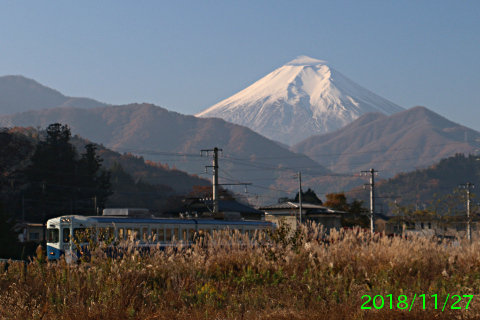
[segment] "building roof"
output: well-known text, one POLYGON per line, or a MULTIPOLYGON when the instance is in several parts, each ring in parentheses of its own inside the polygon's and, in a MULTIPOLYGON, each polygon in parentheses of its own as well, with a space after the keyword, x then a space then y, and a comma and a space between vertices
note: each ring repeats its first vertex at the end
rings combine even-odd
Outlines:
MULTIPOLYGON (((259 210, 268 211, 282 210, 289 209, 299 209, 300 205, 296 202, 284 202, 275 205, 260 207, 259 210)), ((321 211, 329 213, 345 213, 342 211, 336 210, 331 208, 316 204, 306 203, 302 203, 302 212, 305 208, 305 210, 312 210, 321 211)))
MULTIPOLYGON (((264 212, 253 208, 235 201, 225 201, 219 200, 219 211, 222 212, 237 212, 241 213, 258 214, 264 214, 264 212)), ((212 212, 213 210, 213 200, 204 200, 200 202, 203 202, 212 212)), ((193 205, 192 208, 193 210, 193 205)))
POLYGON ((17 221, 17 226, 22 227, 43 227, 43 224, 42 223, 24 222, 19 221, 18 223, 17 221))

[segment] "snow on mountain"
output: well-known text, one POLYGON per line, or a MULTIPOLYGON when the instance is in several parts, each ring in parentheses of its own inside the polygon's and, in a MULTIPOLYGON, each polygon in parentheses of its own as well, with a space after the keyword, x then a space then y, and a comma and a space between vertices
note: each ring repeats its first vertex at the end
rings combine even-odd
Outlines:
POLYGON ((380 112, 388 115, 405 110, 399 106, 369 91, 330 67, 323 61, 304 56, 301 56, 279 68, 240 92, 225 100, 197 114, 196 117, 214 117, 221 118, 227 121, 245 126, 271 139, 292 145, 314 134, 321 134, 333 131, 342 127, 356 119, 362 114, 370 112, 380 112))

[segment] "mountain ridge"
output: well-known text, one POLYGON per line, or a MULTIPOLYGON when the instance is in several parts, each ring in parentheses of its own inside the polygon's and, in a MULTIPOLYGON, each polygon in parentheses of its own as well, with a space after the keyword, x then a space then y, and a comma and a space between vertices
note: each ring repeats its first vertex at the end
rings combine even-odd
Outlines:
POLYGON ((319 159, 319 155, 323 154, 324 163, 336 163, 330 169, 338 173, 350 173, 368 169, 372 167, 379 170, 388 171, 392 175, 398 172, 403 172, 426 166, 457 153, 467 153, 476 151, 475 140, 480 138, 480 133, 476 131, 455 123, 424 107, 418 106, 390 116, 386 116, 376 113, 364 115, 350 124, 334 132, 310 137, 292 147, 292 151, 303 153, 314 159, 319 159), (404 163, 400 164, 401 159, 404 163))
POLYGON ((0 114, 4 115, 18 112, 43 109, 58 107, 66 107, 73 106, 81 108, 89 108, 107 106, 109 105, 89 98, 69 97, 64 95, 58 91, 43 85, 32 79, 19 75, 0 76, 0 114))

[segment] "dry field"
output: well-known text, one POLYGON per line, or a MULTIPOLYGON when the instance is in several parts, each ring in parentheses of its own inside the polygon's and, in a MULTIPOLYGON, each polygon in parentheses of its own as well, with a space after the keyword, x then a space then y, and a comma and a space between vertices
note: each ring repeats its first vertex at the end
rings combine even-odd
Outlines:
POLYGON ((37 250, 37 257, 29 262, 26 270, 21 263, 10 263, 8 270, 0 272, 0 318, 5 319, 280 319, 472 319, 480 316, 480 243, 440 243, 426 239, 407 239, 379 237, 355 231, 343 231, 332 235, 329 242, 319 241, 322 230, 310 225, 290 239, 286 235, 288 230, 280 228, 266 240, 258 233, 256 245, 243 235, 216 234, 205 242, 186 249, 179 243, 176 247, 163 251, 155 249, 144 255, 132 244, 122 252, 122 256, 110 259, 100 247, 92 248, 92 254, 77 264, 68 264, 63 260, 56 262, 46 262, 42 250, 37 250), (372 297, 379 295, 375 300, 376 309, 371 301, 364 305, 372 309, 361 310, 362 305, 369 299, 365 295, 372 297))

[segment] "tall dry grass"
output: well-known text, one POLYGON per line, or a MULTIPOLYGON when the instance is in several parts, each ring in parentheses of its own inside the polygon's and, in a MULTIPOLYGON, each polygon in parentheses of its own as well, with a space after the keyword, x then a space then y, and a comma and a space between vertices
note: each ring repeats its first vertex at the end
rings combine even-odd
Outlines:
POLYGON ((335 232, 325 241, 321 240, 322 230, 311 224, 291 238, 281 228, 266 241, 260 233, 254 242, 244 235, 237 234, 229 235, 219 233, 188 248, 180 243, 164 251, 157 248, 143 254, 134 244, 118 246, 116 250, 121 254, 114 258, 108 257, 101 247, 94 249, 89 257, 78 264, 67 264, 63 259, 57 262, 46 262, 42 251, 28 264, 26 272, 23 265, 12 262, 7 271, 0 273, 0 318, 5 319, 251 319, 429 319, 476 318, 480 313, 480 242, 439 242, 422 238, 406 239, 374 236, 356 230, 335 232), (420 303, 414 304, 411 311, 397 309, 395 301, 393 310, 386 303, 382 310, 361 310, 362 295, 389 295, 407 295, 409 303, 415 294, 438 295, 439 302, 436 310, 432 299, 427 299, 425 311, 420 303), (443 313, 441 308, 447 294, 474 294, 468 310, 464 310, 466 298, 461 301, 462 310, 451 310, 449 302, 443 313))

